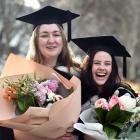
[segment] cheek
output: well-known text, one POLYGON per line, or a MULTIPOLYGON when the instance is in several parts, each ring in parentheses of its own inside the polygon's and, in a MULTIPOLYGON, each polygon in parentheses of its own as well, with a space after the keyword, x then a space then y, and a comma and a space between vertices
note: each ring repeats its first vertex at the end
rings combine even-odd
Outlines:
POLYGON ((112 72, 112 66, 111 66, 110 67, 109 66, 107 70, 109 74, 112 72))
POLYGON ((44 48, 45 41, 42 39, 38 39, 38 47, 40 50, 44 48))
POLYGON ((99 67, 93 64, 92 67, 92 73, 96 73, 94 72, 97 71, 98 68, 99 67))
POLYGON ((92 75, 94 78, 95 73, 97 69, 97 67, 93 65, 92 68, 92 75))
POLYGON ((38 44, 41 45, 47 42, 47 39, 41 38, 38 39, 38 44))
POLYGON ((65 45, 63 43, 63 42, 62 38, 58 38, 57 41, 57 43, 61 46, 65 45))
POLYGON ((57 41, 59 47, 58 48, 59 51, 61 52, 64 46, 64 44, 62 38, 59 38, 57 41))
POLYGON ((63 46, 59 46, 58 49, 58 53, 60 54, 62 52, 63 48, 63 46))

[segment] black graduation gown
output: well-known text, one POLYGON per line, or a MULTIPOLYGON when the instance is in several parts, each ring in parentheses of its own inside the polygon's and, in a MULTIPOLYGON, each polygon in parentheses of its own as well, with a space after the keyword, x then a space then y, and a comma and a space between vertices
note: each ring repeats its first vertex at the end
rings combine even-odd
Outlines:
POLYGON ((13 130, 9 128, 1 127, 0 125, 0 140, 14 140, 14 137, 13 130))
POLYGON ((65 72, 58 69, 55 69, 55 71, 62 75, 64 77, 69 80, 72 78, 72 74, 70 73, 65 72))

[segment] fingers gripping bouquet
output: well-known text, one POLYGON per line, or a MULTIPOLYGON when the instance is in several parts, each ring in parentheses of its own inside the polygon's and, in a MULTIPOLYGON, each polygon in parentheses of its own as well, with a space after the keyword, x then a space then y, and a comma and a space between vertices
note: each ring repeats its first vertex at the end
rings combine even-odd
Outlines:
POLYGON ((129 95, 131 94, 126 93, 126 94, 120 97, 113 95, 109 101, 103 98, 99 99, 95 102, 95 105, 88 109, 84 111, 80 114, 80 117, 83 122, 83 125, 82 123, 78 123, 74 124, 74 127, 80 131, 98 140, 102 140, 119 139, 126 139, 126 140, 130 138, 131 139, 140 138, 140 133, 139 135, 140 127, 140 119, 138 119, 138 116, 136 121, 136 114, 138 115, 139 102, 140 100, 137 98, 133 98, 129 95), (135 125, 137 127, 132 127, 135 125), (135 123, 134 121, 135 119, 135 123), (131 138, 130 136, 131 134, 131 138))
POLYGON ((63 135, 67 132, 73 132, 73 125, 78 119, 80 112, 80 81, 78 78, 74 77, 69 81, 52 69, 48 67, 39 64, 32 61, 26 60, 18 56, 11 54, 8 58, 2 73, 0 80, 0 125, 3 126, 28 132, 34 135, 44 137, 51 138, 55 138, 59 137, 63 135), (13 63, 15 64, 15 67, 12 67, 13 63))

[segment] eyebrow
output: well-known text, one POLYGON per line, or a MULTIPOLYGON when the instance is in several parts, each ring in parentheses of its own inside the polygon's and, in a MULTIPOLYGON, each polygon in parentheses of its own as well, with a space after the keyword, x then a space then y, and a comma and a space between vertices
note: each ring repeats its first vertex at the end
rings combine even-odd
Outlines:
MULTIPOLYGON (((58 33, 59 32, 60 33, 59 29, 58 31, 53 31, 53 33, 58 33)), ((41 31, 43 32, 39 32, 42 33, 49 33, 46 31, 41 31)))
MULTIPOLYGON (((102 62, 99 60, 93 60, 93 62, 102 62)), ((113 61, 107 60, 104 61, 107 62, 111 62, 113 61)))

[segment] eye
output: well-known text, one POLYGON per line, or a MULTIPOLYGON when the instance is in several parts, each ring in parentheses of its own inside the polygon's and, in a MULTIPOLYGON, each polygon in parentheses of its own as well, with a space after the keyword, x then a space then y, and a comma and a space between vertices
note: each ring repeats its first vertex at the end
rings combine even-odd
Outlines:
POLYGON ((52 35, 56 37, 58 37, 62 35, 60 33, 56 33, 52 35))
POLYGON ((96 61, 92 63, 95 65, 100 65, 101 63, 96 61))
POLYGON ((39 34, 39 37, 44 38, 48 37, 48 34, 39 34))
POLYGON ((110 66, 111 64, 111 62, 106 62, 105 64, 106 66, 110 66))

